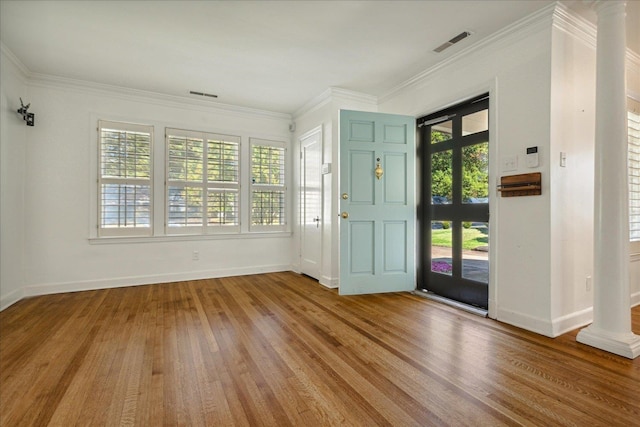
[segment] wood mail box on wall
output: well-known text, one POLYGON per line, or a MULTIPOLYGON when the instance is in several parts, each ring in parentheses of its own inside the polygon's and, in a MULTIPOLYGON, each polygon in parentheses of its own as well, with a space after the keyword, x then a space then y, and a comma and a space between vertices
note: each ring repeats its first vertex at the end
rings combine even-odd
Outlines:
POLYGON ((526 196, 533 195, 541 195, 541 172, 534 172, 536 173, 531 173, 501 177, 501 183, 498 187, 498 191, 502 193, 502 197, 526 196))

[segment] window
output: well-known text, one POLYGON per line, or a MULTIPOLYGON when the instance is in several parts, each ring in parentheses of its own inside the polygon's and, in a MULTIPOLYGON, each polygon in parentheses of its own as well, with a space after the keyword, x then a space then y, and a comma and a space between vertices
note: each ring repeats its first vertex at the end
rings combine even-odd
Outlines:
POLYGON ((629 203, 630 225, 630 241, 640 241, 640 103, 629 98, 628 121, 628 135, 629 139, 628 152, 629 182, 629 203))
POLYGON ((133 124, 98 121, 99 142, 98 215, 98 236, 146 236, 152 234, 152 154, 153 127, 133 124))
POLYGON ((273 231, 286 229, 286 187, 285 162, 286 150, 283 142, 261 140, 251 138, 250 142, 251 168, 251 220, 250 225, 252 231, 268 230, 273 231))
POLYGON ((166 128, 167 164, 167 234, 192 234, 226 232, 236 232, 240 231, 239 208, 239 153, 240 137, 166 128))

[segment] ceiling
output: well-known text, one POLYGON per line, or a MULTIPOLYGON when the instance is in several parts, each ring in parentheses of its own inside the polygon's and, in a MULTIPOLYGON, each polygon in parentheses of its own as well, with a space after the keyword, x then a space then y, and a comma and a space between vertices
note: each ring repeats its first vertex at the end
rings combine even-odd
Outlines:
MULTIPOLYGON (((550 4, 552 0, 410 1, 26 1, 1 0, 0 5, 0 40, 31 73, 49 75, 166 94, 189 97, 190 90, 219 95, 215 102, 291 114, 331 86, 381 96, 415 75, 518 20, 550 4), (471 31, 471 36, 438 55, 432 50, 463 31, 471 31)), ((628 46, 640 53, 640 1, 628 1, 627 32, 628 46)), ((594 23, 596 14, 582 0, 563 2, 594 23)))

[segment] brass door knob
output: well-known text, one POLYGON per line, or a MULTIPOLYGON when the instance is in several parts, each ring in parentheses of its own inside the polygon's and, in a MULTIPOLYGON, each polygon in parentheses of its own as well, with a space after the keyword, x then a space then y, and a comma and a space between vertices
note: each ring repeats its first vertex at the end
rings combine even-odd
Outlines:
POLYGON ((346 212, 342 212, 341 215, 341 216, 343 219, 347 219, 349 216, 348 212, 344 211, 346 212))
POLYGON ((349 196, 348 195, 347 193, 342 193, 341 197, 342 197, 343 200, 347 200, 349 196))

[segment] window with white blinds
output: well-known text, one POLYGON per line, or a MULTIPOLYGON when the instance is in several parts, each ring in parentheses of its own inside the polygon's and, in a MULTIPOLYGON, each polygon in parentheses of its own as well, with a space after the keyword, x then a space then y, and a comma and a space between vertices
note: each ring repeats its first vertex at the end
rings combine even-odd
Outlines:
POLYGON ((98 236, 147 236, 152 234, 152 154, 153 126, 103 121, 98 121, 99 143, 98 210, 98 236))
POLYGON ((251 218, 250 227, 252 231, 268 230, 273 231, 286 230, 286 177, 285 173, 286 155, 285 143, 251 138, 250 142, 251 168, 251 218))
POLYGON ((167 213, 166 224, 167 234, 186 234, 228 232, 240 232, 240 209, 239 156, 240 136, 233 136, 166 128, 167 183, 166 188, 167 213))
POLYGON ((629 139, 628 146, 629 187, 629 203, 630 225, 630 241, 640 241, 640 103, 629 98, 628 121, 628 135, 629 139))

